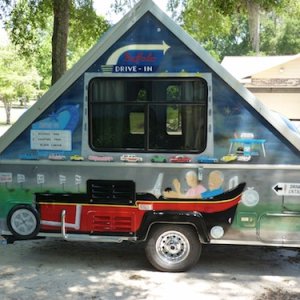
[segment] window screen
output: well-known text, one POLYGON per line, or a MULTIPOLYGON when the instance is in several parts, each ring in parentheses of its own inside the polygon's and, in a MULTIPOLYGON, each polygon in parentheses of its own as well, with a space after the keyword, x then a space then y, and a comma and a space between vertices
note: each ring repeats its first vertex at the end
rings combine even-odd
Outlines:
POLYGON ((89 88, 89 139, 91 148, 96 151, 135 151, 168 152, 201 152, 205 147, 206 142, 207 104, 207 85, 205 80, 197 78, 176 78, 172 79, 158 78, 95 78, 90 81, 89 88))

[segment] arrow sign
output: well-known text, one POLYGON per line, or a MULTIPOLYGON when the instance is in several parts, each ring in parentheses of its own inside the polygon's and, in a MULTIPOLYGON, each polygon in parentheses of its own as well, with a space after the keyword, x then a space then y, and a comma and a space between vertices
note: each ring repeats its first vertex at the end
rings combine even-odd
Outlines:
POLYGON ((275 192, 283 191, 283 187, 282 187, 278 185, 277 184, 274 188, 275 192))
POLYGON ((133 44, 125 46, 122 47, 113 52, 106 62, 106 65, 113 65, 117 64, 119 57, 124 53, 131 50, 148 50, 163 51, 163 54, 167 53, 165 52, 171 47, 163 41, 162 40, 162 44, 133 44))
POLYGON ((280 196, 300 196, 300 183, 276 183, 272 188, 275 193, 280 196))

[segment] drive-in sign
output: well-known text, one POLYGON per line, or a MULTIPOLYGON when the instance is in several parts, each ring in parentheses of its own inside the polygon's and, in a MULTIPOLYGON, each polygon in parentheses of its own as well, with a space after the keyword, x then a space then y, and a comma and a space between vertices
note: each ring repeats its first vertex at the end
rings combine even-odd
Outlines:
POLYGON ((272 187, 274 188, 272 188, 275 193, 280 196, 300 196, 300 183, 277 183, 277 184, 272 187))

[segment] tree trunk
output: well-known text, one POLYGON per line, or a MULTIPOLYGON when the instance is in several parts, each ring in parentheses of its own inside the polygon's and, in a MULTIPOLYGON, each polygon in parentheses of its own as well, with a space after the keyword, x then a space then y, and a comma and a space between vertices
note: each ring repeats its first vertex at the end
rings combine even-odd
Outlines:
POLYGON ((6 124, 9 125, 11 124, 11 102, 4 100, 3 101, 3 102, 6 114, 6 124))
POLYGON ((250 40, 252 48, 253 51, 257 54, 259 53, 260 47, 260 5, 256 2, 252 0, 247 0, 248 19, 250 36, 250 40))
POLYGON ((52 85, 63 75, 66 70, 67 64, 67 43, 69 28, 70 8, 71 0, 53 0, 54 23, 53 24, 52 49, 52 85))

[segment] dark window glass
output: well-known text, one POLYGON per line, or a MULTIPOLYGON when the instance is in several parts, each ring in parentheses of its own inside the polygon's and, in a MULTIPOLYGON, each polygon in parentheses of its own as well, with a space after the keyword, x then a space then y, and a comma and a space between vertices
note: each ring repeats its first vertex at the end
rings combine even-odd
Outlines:
POLYGON ((138 78, 96 78, 90 81, 89 90, 89 137, 91 147, 96 151, 124 151, 129 150, 160 152, 166 151, 171 152, 200 152, 204 150, 206 142, 207 104, 207 84, 203 79, 177 78, 172 79, 158 78, 138 78))

